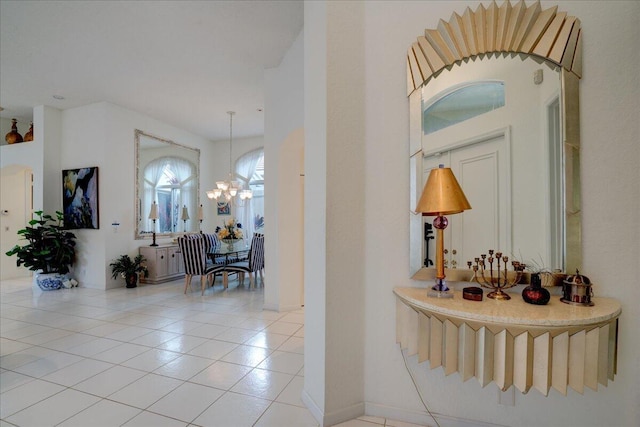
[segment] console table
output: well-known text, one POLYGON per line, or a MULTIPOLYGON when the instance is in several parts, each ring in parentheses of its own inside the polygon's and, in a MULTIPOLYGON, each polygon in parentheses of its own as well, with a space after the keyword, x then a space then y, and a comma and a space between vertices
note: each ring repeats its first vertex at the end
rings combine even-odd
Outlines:
POLYGON ((169 245, 149 246, 143 246, 139 248, 139 253, 144 256, 147 261, 147 266, 149 274, 148 278, 141 278, 141 283, 157 284, 178 279, 184 277, 184 268, 182 256, 178 245, 173 244, 169 245))
POLYGON ((526 304, 518 294, 514 293, 510 301, 498 301, 486 298, 479 302, 462 299, 461 288, 473 285, 468 282, 447 282, 454 291, 454 298, 428 298, 426 288, 394 288, 397 301, 396 338, 402 349, 407 349, 407 355, 418 355, 418 362, 429 361, 431 369, 442 366, 446 375, 459 371, 464 382, 474 376, 483 387, 493 381, 504 391, 512 385, 525 394, 532 386, 546 396, 552 387, 566 396, 568 386, 582 394, 585 386, 597 391, 598 384, 606 385, 616 375, 617 332, 618 318, 621 312, 620 303, 613 299, 596 297, 592 307, 565 304, 555 297, 545 306, 526 304))

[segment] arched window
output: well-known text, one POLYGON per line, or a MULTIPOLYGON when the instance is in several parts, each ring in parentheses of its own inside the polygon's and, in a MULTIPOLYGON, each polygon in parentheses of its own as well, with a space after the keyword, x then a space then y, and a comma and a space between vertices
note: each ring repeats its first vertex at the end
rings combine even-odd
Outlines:
POLYGON ((250 239, 255 231, 260 231, 264 225, 264 149, 261 148, 245 154, 236 160, 235 171, 236 178, 242 182, 244 188, 249 188, 253 191, 253 195, 252 199, 246 200, 237 209, 237 220, 242 223, 245 230, 246 239, 250 239))
POLYGON ((504 83, 497 81, 488 81, 468 84, 444 95, 432 102, 423 105, 423 130, 426 135, 504 106, 505 100, 504 83))
MULTIPOLYGON (((186 206, 191 217, 197 214, 197 196, 196 192, 197 182, 196 167, 188 160, 178 157, 161 157, 150 162, 144 169, 144 191, 146 200, 155 200, 158 205, 158 212, 159 218, 156 224, 156 231, 160 233, 185 231, 184 226, 180 224, 182 207, 186 206)), ((148 218, 148 211, 143 218, 148 218)), ((147 228, 152 229, 152 224, 147 228)))

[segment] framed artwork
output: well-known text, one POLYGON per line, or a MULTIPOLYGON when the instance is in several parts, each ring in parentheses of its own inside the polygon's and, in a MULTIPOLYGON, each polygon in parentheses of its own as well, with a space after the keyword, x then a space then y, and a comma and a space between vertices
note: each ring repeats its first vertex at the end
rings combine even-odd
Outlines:
POLYGON ((217 202, 217 214, 220 215, 229 215, 231 214, 230 203, 222 202, 217 202))
POLYGON ((62 170, 63 202, 64 227, 67 229, 99 229, 98 181, 98 167, 87 167, 85 168, 62 170))

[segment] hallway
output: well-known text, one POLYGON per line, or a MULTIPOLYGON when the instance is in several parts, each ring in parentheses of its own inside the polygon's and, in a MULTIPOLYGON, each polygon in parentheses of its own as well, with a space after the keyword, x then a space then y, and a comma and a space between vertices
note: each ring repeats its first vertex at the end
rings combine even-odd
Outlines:
MULTIPOLYGON (((201 297, 196 278, 191 294, 183 295, 183 280, 157 285, 143 285, 133 289, 121 288, 106 291, 84 288, 44 292, 31 289, 31 278, 0 281, 0 427, 10 426, 35 427, 47 426, 110 427, 114 426, 163 427, 207 426, 224 427, 258 426, 289 427, 319 426, 300 398, 303 388, 304 310, 284 313, 263 310, 263 287, 252 291, 233 280, 225 292, 220 280, 201 297)), ((412 424, 365 416, 343 423, 339 427, 419 427, 412 424)))

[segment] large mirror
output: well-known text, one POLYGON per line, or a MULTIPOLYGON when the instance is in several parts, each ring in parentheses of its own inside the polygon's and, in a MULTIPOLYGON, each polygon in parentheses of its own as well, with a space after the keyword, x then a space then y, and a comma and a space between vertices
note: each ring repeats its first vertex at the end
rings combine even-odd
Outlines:
MULTIPOLYGON (((527 38, 527 30, 538 29, 527 52, 534 52, 549 32, 561 33, 562 25, 553 26, 553 22, 570 20, 565 29, 566 37, 556 36, 568 44, 573 58, 579 51, 579 28, 575 19, 562 14, 556 19, 556 8, 541 12, 538 2, 528 8, 519 2, 519 11, 506 2, 503 7, 478 8, 481 13, 465 12, 466 20, 453 18, 436 30, 427 30, 410 49, 408 58, 411 142, 411 208, 413 210, 431 169, 442 165, 452 168, 473 209, 448 217, 449 225, 445 233, 445 262, 448 269, 468 269, 467 263, 490 249, 496 249, 520 261, 553 270, 572 271, 581 266, 578 98, 578 75, 566 67, 566 60, 550 60, 547 54, 522 54, 527 38), (481 48, 478 40, 461 37, 468 21, 486 27, 486 31, 474 32, 487 44, 486 34, 493 33, 495 44, 504 46, 494 51, 485 46, 484 53, 471 54, 481 48), (518 15, 526 28, 520 29, 517 24, 501 33, 500 24, 483 21, 492 9, 496 17, 503 11, 507 24, 511 15, 518 15), (438 69, 437 59, 444 58, 438 69)), ((415 279, 429 278, 435 259, 435 241, 431 226, 433 217, 423 217, 411 212, 411 272, 415 279)), ((544 52, 554 51, 553 43, 544 52)))
POLYGON ((136 174, 135 219, 135 239, 151 238, 155 230, 157 236, 169 237, 181 233, 197 232, 199 228, 199 176, 200 150, 182 145, 172 141, 154 136, 139 130, 135 130, 136 174), (154 201, 157 205, 157 217, 155 221, 149 218, 154 201))

